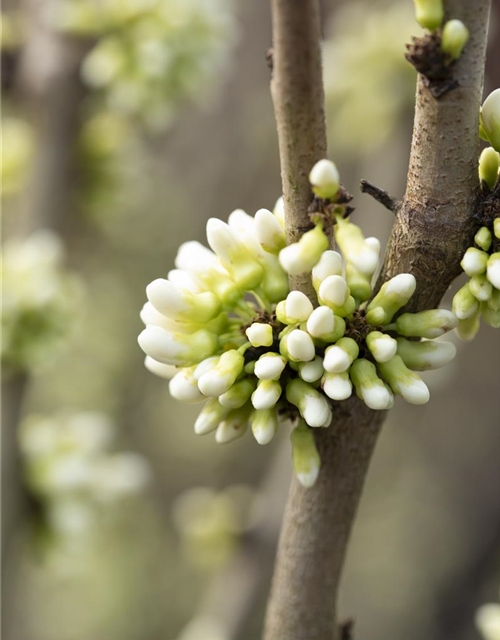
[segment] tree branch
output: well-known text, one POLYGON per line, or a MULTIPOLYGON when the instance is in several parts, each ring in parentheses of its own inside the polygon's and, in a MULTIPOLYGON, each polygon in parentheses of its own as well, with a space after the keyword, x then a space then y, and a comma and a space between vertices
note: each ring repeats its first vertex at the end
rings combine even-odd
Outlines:
MULTIPOLYGON (((460 19, 468 26, 472 37, 453 70, 459 86, 436 102, 419 76, 415 121, 406 195, 396 218, 379 284, 402 271, 416 275, 418 286, 413 305, 416 310, 436 306, 459 270, 459 261, 473 231, 473 215, 477 195, 478 117, 482 88, 490 0, 445 0, 447 16, 460 19)), ((373 412, 355 398, 335 405, 332 425, 327 429, 316 429, 315 435, 322 463, 318 480, 312 489, 304 489, 294 478, 285 513, 264 632, 264 640, 337 640, 341 632, 336 617, 336 598, 349 537, 369 465, 384 416, 384 412, 373 412)), ((310 87, 321 85, 319 50, 318 3, 295 0, 272 0, 274 31, 274 70, 272 88, 278 131, 288 238, 294 241, 307 227, 305 212, 307 173, 318 156, 304 153, 324 128, 322 103, 323 91, 312 92, 310 87), (317 118, 303 124, 301 117, 305 113, 317 118)), ((309 292, 308 283, 301 280, 292 284, 309 292)), ((325 149, 323 140, 314 149, 325 149)))
POLYGON ((372 197, 393 213, 397 212, 401 204, 397 199, 393 197, 386 191, 372 184, 366 180, 362 179, 360 185, 361 192, 369 195, 372 197))

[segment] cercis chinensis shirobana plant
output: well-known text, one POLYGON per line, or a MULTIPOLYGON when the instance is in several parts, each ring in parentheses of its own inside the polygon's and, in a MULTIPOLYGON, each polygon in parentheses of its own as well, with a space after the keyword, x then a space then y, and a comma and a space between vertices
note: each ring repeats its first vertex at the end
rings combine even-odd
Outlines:
POLYGON ((453 309, 459 320, 457 330, 459 336, 465 340, 472 340, 479 330, 480 319, 493 328, 500 328, 500 182, 499 178, 500 122, 500 89, 496 89, 486 99, 480 112, 480 136, 492 145, 482 150, 479 160, 479 177, 481 193, 477 218, 479 227, 474 237, 474 245, 468 248, 463 257, 461 265, 469 280, 455 295, 453 301, 453 309))
POLYGON ((243 435, 250 426, 257 443, 266 444, 273 438, 280 421, 290 420, 296 426, 291 436, 295 471, 301 483, 310 487, 317 478, 320 462, 312 430, 329 426, 332 421, 332 404, 349 398, 353 392, 373 410, 391 409, 396 393, 412 404, 425 404, 429 399, 429 390, 417 372, 444 366, 455 356, 453 344, 433 340, 456 327, 458 321, 452 312, 438 308, 417 313, 400 313, 415 291, 418 284, 412 274, 401 274, 384 283, 373 298, 372 279, 378 265, 380 244, 376 238, 365 238, 360 228, 349 220, 349 197, 340 185, 338 171, 332 162, 322 159, 311 169, 310 180, 314 195, 310 209, 311 228, 295 244, 285 245, 283 202, 279 200, 273 212, 262 208, 252 217, 238 209, 229 216, 228 223, 212 218, 207 222, 207 238, 212 251, 195 241, 182 244, 176 257, 176 268, 164 279, 157 279, 147 286, 148 301, 140 314, 146 327, 139 337, 139 344, 146 354, 146 365, 153 373, 170 379, 170 393, 177 399, 190 403, 205 402, 194 427, 197 435, 215 431, 216 442, 227 443, 243 435), (319 304, 315 305, 303 292, 290 290, 287 276, 310 273, 319 304), (332 228, 341 253, 329 249, 328 236, 332 228))

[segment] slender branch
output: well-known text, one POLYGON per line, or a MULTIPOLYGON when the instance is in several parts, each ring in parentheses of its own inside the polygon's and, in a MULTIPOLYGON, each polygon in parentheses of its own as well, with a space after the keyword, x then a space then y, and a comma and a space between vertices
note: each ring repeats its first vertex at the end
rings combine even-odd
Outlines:
POLYGON ((378 187, 363 179, 360 186, 362 193, 366 193, 372 197, 393 213, 397 212, 401 205, 400 201, 393 197, 386 191, 378 187))
MULTIPOLYGON (((396 216, 390 243, 379 283, 403 271, 414 273, 419 283, 414 308, 421 309, 437 305, 458 270, 462 253, 471 236, 477 189, 478 117, 482 88, 490 0, 445 0, 447 16, 464 20, 471 33, 470 41, 453 71, 459 86, 436 102, 419 77, 412 148, 405 199, 396 216)), ((319 478, 313 488, 305 489, 293 480, 283 522, 264 634, 265 640, 337 640, 341 634, 336 615, 337 594, 349 538, 366 475, 384 416, 382 412, 373 412, 355 398, 335 406, 332 425, 327 429, 316 429, 315 435, 322 462, 319 478)), ((305 187, 290 180, 290 176, 306 175, 313 162, 301 152, 306 142, 299 140, 298 133, 303 132, 310 144, 324 125, 321 106, 308 110, 317 117, 302 128, 296 127, 305 108, 302 101, 311 95, 307 88, 321 83, 320 77, 304 79, 298 61, 314 59, 319 48, 318 3, 295 0, 272 0, 274 28, 274 72, 272 87, 277 122, 289 239, 294 239, 305 230, 303 208, 305 187), (303 92, 289 78, 298 63, 297 78, 302 78, 303 92), (287 55, 291 56, 288 65, 283 60, 287 55), (295 167, 293 175, 288 171, 291 165, 295 167), (295 207, 289 198, 297 198, 295 207), (303 25, 317 25, 306 30, 303 25)), ((319 72, 319 62, 308 67, 310 72, 319 72)), ((322 100, 321 88, 315 98, 322 100)), ((295 285, 308 287, 301 281, 295 285)))

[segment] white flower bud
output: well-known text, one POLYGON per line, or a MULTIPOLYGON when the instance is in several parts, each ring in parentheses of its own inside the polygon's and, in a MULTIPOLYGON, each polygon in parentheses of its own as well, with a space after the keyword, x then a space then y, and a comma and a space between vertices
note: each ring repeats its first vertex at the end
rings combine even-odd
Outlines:
POLYGON ((326 372, 323 377, 321 382, 323 390, 328 397, 334 400, 339 401, 344 400, 350 397, 352 393, 352 385, 348 372, 338 373, 332 373, 326 372))
POLYGON ((281 250, 279 256, 280 263, 284 270, 290 275, 297 275, 310 272, 320 259, 322 254, 328 247, 328 240, 320 225, 305 233, 298 242, 290 245, 281 250))
POLYGON ((206 396, 213 397, 219 396, 227 392, 235 382, 243 369, 244 363, 244 357, 236 350, 230 350, 221 355, 217 364, 199 378, 198 383, 199 390, 206 396))
POLYGON ((358 356, 359 352, 359 348, 356 342, 351 338, 344 338, 339 339, 336 344, 331 346, 326 349, 323 365, 325 370, 331 373, 341 373, 347 371, 353 362, 358 356))
POLYGON ((496 89, 487 97, 482 106, 480 117, 480 122, 483 130, 492 146, 496 151, 500 151, 500 89, 496 89))
POLYGON ((373 325, 386 324, 391 321, 396 312, 406 305, 415 291, 416 287, 416 278, 411 274, 399 274, 383 284, 380 290, 367 307, 366 319, 368 323, 373 325))
POLYGON ((452 308, 458 319, 463 320, 473 315, 478 310, 478 301, 472 293, 470 289, 470 283, 468 282, 456 293, 453 299, 453 303, 452 308))
POLYGON ((275 254, 278 254, 280 250, 284 248, 286 244, 286 239, 283 229, 276 216, 267 209, 259 209, 255 215, 255 225, 258 238, 260 243, 265 251, 275 254))
POLYGON ((397 343, 395 339, 390 336, 377 331, 373 331, 368 334, 366 341, 368 348, 376 361, 382 363, 391 360, 397 352, 397 343))
POLYGON ((268 444, 273 439, 278 427, 278 419, 275 408, 270 409, 258 410, 253 412, 251 420, 251 426, 253 434, 257 442, 262 445, 268 444))
POLYGON ((247 407, 243 407, 243 408, 232 410, 218 426, 215 435, 215 439, 218 444, 225 444, 233 441, 243 436, 246 432, 248 428, 249 411, 247 407))
POLYGON ((323 361, 321 357, 317 356, 312 361, 308 362, 302 362, 298 364, 298 369, 300 377, 305 381, 311 383, 315 382, 321 378, 324 372, 323 365, 323 361))
POLYGON ((249 251, 245 246, 236 236, 228 225, 222 221, 215 218, 210 218, 207 223, 207 238, 210 246, 217 255, 226 269, 227 269, 238 286, 245 290, 249 290, 253 289, 259 285, 263 276, 263 269, 255 260, 249 251))
POLYGON ((194 425, 194 430, 196 435, 204 435, 214 431, 218 427, 220 422, 226 417, 230 410, 220 404, 217 398, 212 398, 205 403, 205 404, 197 418, 194 425))
POLYGON ((287 337, 287 347, 290 358, 296 362, 307 362, 313 360, 315 356, 315 345, 310 335, 305 331, 299 329, 295 329, 290 332, 287 337))
POLYGON ((493 290, 492 284, 488 281, 487 277, 483 274, 484 275, 474 276, 470 279, 469 286, 471 294, 478 300, 482 302, 488 301, 491 297, 493 290))
POLYGON ((497 311, 491 308, 487 303, 483 302, 480 306, 481 316, 485 323, 492 327, 496 329, 500 328, 500 311, 497 311))
POLYGON ((342 275, 342 259, 339 253, 332 250, 328 250, 323 252, 319 261, 312 270, 313 285, 316 291, 318 291, 321 284, 327 277, 335 275, 340 276, 342 275))
POLYGON ((444 18, 444 9, 442 0, 414 0, 416 12, 416 19, 420 26, 428 29, 433 32, 435 30, 441 25, 444 18))
POLYGON ((356 359, 350 370, 350 377, 355 387, 358 397, 370 408, 374 410, 383 410, 391 408, 393 401, 392 393, 387 388, 383 381, 379 378, 374 364, 365 359, 356 359))
POLYGON ((307 330, 311 336, 329 342, 335 342, 343 336, 346 327, 345 322, 342 318, 338 316, 327 306, 321 306, 314 309, 307 322, 307 330))
POLYGON ((475 619, 476 625, 484 639, 485 640, 498 640, 500 637, 500 604, 484 604, 477 611, 475 619))
POLYGON ((442 31, 441 44, 441 50, 453 60, 455 60, 459 58, 469 38, 469 30, 462 21, 455 19, 446 22, 442 31))
POLYGON ((201 359, 209 357, 218 347, 218 340, 215 335, 205 330, 200 330, 192 334, 181 334, 168 332, 160 327, 149 325, 141 332, 138 338, 139 345, 146 354, 158 362, 178 366, 191 366, 201 359))
POLYGON ((257 322, 247 328, 245 332, 250 342, 253 347, 259 347, 263 346, 270 347, 273 343, 273 330, 271 325, 263 323, 257 322))
MULTIPOLYGON (((483 149, 479 159, 479 170, 478 168, 480 182, 481 186, 484 182, 490 191, 494 190, 498 178, 499 170, 499 162, 500 160, 499 153, 491 147, 483 149)), ((486 250, 490 247, 480 247, 486 250)))
POLYGON ((170 380, 179 370, 174 366, 166 364, 159 362, 148 356, 146 356, 144 363, 146 368, 152 373, 160 377, 170 380))
POLYGON ((487 253, 479 249, 470 246, 465 253, 461 262, 461 265, 466 274, 470 276, 479 275, 485 272, 489 257, 487 253))
POLYGON ((320 464, 321 464, 320 457, 315 444, 314 435, 311 430, 304 426, 300 426, 293 430, 291 436, 293 465, 296 476, 301 485, 307 488, 312 487, 315 483, 319 474, 320 464))
POLYGON ((203 401, 205 398, 198 388, 198 384, 193 375, 194 367, 181 369, 170 381, 169 386, 170 395, 177 400, 186 403, 195 403, 203 401))
POLYGON ((250 398, 256 386, 255 378, 251 377, 246 377, 237 382, 225 393, 219 396, 219 401, 221 405, 231 409, 236 409, 244 406, 250 398))
POLYGON ((313 192, 319 197, 325 199, 333 199, 336 195, 338 191, 340 182, 340 177, 337 169, 334 163, 326 159, 322 159, 316 163, 310 172, 309 177, 313 192))
POLYGON ((287 298, 279 303, 276 308, 276 315, 279 321, 285 324, 297 324, 306 321, 309 317, 313 310, 312 304, 304 293, 297 291, 293 291, 288 294, 287 298))
POLYGON ((272 380, 260 380, 256 388, 251 397, 252 404, 254 408, 259 410, 264 409, 270 409, 274 407, 280 398, 282 391, 280 383, 272 380))
POLYGON ((289 382, 286 389, 286 394, 287 400, 298 408, 302 417, 309 426, 314 427, 327 427, 331 422, 332 415, 330 405, 324 396, 308 383, 296 378, 289 382))
POLYGON ((497 252, 490 255, 487 264, 487 277, 490 282, 496 289, 500 289, 500 252, 497 252))
POLYGON ((321 303, 334 308, 337 307, 342 307, 346 302, 350 292, 344 279, 343 276, 333 275, 327 277, 320 285, 318 294, 321 303))
POLYGON ((457 334, 461 340, 466 341, 471 341, 475 337, 479 330, 480 326, 480 317, 481 315, 479 307, 478 309, 473 315, 468 318, 464 320, 459 320, 457 326, 456 330, 457 334))
POLYGON ((474 237, 474 241, 482 250, 487 251, 490 249, 493 239, 491 231, 486 227, 481 227, 474 237))
POLYGON ((180 269, 174 269, 170 271, 169 270, 167 278, 174 286, 181 290, 186 290, 192 293, 196 294, 204 292, 206 290, 201 285, 188 271, 180 269))
POLYGON ((255 364, 254 375, 261 380, 278 380, 286 366, 286 360, 280 355, 276 353, 270 352, 269 353, 262 355, 255 364))
POLYGON ((202 375, 212 369, 217 365, 220 356, 212 356, 203 360, 195 367, 193 375, 198 382, 202 375))
POLYGON ((410 369, 416 371, 425 371, 439 368, 449 363, 455 356, 456 352, 456 348, 454 344, 450 342, 425 340, 418 342, 406 340, 405 338, 399 337, 397 341, 398 346, 397 353, 402 359, 405 365, 410 369))
POLYGON ((375 239, 370 239, 366 241, 360 228, 348 221, 338 216, 335 228, 335 238, 346 260, 351 263, 359 271, 366 276, 371 277, 377 269, 380 245, 375 239))
POLYGON ((406 313, 402 315, 397 319, 395 324, 396 330, 400 335, 407 337, 422 337, 430 339, 436 338, 456 328, 458 321, 456 315, 450 311, 442 309, 436 309, 415 313, 406 313))
POLYGON ((214 294, 210 292, 206 292, 198 294, 194 294, 186 290, 180 289, 166 279, 156 279, 147 286, 146 291, 148 299, 157 311, 166 316, 176 320, 197 322, 204 323, 214 318, 220 313, 221 305, 219 298, 214 294))
POLYGON ((283 229, 285 229, 285 218, 284 201, 283 197, 279 197, 277 200, 273 209, 273 213, 276 217, 280 224, 283 229))
POLYGON ((394 392, 402 396, 408 403, 419 405, 429 402, 430 394, 428 388, 418 374, 407 368, 402 358, 396 354, 389 362, 383 363, 379 363, 379 369, 381 374, 387 381, 394 392))

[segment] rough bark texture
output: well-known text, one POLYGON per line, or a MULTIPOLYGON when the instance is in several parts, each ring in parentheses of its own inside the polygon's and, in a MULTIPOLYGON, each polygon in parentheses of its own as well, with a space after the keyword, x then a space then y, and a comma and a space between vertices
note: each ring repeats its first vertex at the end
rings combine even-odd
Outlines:
MULTIPOLYGON (((411 307, 420 310, 437 305, 454 277, 458 274, 461 256, 471 237, 473 226, 472 216, 477 196, 478 115, 481 98, 490 0, 446 0, 447 16, 462 19, 471 31, 471 38, 453 73, 461 86, 436 101, 418 78, 414 132, 405 198, 397 214, 379 284, 398 273, 409 272, 417 276, 418 288, 411 307)), ((305 489, 293 481, 283 522, 264 634, 265 640, 334 640, 340 636, 335 608, 339 583, 350 534, 368 468, 385 414, 372 411, 353 398, 335 407, 332 425, 327 429, 317 429, 315 435, 322 462, 319 478, 313 489, 305 489)), ((307 173, 316 158, 303 153, 304 142, 299 141, 300 133, 316 144, 315 135, 321 136, 324 124, 321 105, 303 105, 306 100, 322 102, 322 88, 312 93, 309 88, 321 83, 319 62, 309 65, 309 73, 318 73, 316 79, 308 78, 302 91, 288 76, 301 77, 299 60, 315 58, 319 39, 317 3, 288 0, 273 0, 274 42, 274 72, 272 87, 278 129, 289 240, 297 238, 307 227, 304 204, 309 196, 307 173), (316 114, 318 122, 310 121, 299 128, 298 113, 316 114), (298 175, 306 177, 301 183, 289 179, 298 175), (289 65, 282 62, 285 55, 293 56, 289 65)), ((324 140, 313 148, 324 149, 324 140)), ((308 286, 299 280, 295 286, 308 286)))

